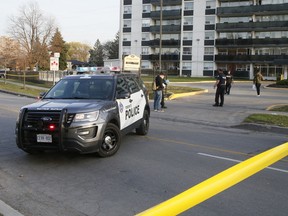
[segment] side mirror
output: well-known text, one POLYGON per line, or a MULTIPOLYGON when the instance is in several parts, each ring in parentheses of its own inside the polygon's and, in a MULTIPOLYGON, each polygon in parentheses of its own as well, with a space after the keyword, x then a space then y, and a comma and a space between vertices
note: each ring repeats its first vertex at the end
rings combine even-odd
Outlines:
POLYGON ((38 97, 38 99, 42 99, 43 97, 46 93, 47 92, 41 92, 38 97))
POLYGON ((130 98, 130 93, 122 93, 117 95, 117 99, 125 99, 130 98))

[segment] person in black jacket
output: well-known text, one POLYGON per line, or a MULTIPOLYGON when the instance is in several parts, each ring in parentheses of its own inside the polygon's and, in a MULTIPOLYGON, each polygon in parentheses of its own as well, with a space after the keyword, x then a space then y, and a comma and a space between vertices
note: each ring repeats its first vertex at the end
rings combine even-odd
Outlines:
POLYGON ((217 87, 215 95, 215 104, 213 106, 219 107, 218 106, 222 107, 224 103, 224 97, 226 85, 226 79, 225 75, 221 69, 219 69, 218 72, 219 73, 217 77, 216 83, 214 84, 214 88, 216 88, 217 87), (219 101, 219 97, 220 99, 220 104, 219 101))
POLYGON ((230 72, 231 71, 228 71, 226 77, 226 92, 225 92, 228 96, 230 93, 231 88, 233 81, 233 77, 230 72))
POLYGON ((163 85, 164 74, 165 73, 161 72, 155 77, 156 89, 155 91, 154 89, 154 111, 159 112, 164 112, 161 108, 161 103, 164 86, 163 85))

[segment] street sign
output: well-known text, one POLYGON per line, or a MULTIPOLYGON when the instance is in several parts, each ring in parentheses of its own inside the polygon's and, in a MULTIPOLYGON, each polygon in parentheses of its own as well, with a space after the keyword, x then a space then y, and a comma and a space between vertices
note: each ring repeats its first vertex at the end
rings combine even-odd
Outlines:
POLYGON ((138 57, 134 55, 129 55, 124 58, 124 70, 127 71, 138 71, 140 68, 141 59, 138 57))
POLYGON ((54 57, 50 57, 50 70, 53 71, 58 71, 59 69, 59 58, 54 57))

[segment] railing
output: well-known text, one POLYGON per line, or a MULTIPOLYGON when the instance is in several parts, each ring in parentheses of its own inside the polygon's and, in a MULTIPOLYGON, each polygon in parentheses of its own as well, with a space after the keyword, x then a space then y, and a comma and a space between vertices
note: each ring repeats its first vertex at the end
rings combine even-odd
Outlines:
POLYGON ((162 216, 177 215, 197 205, 206 200, 231 187, 269 166, 274 163, 282 159, 288 155, 288 142, 262 153, 236 165, 212 177, 201 183, 166 201, 156 206, 141 213, 137 214, 137 216, 162 216))

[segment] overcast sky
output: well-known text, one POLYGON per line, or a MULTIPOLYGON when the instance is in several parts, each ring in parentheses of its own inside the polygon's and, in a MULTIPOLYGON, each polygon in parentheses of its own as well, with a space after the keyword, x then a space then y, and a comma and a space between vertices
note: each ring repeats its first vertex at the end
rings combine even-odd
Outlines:
POLYGON ((19 8, 31 2, 37 2, 39 7, 45 16, 53 17, 62 34, 63 38, 66 42, 73 42, 71 41, 86 43, 93 46, 98 38, 102 42, 114 39, 116 34, 119 30, 119 26, 120 0, 31 0, 6 0, 5 3, 3 1, 0 7, 0 36, 7 36, 8 22, 8 16, 19 16, 19 8))

